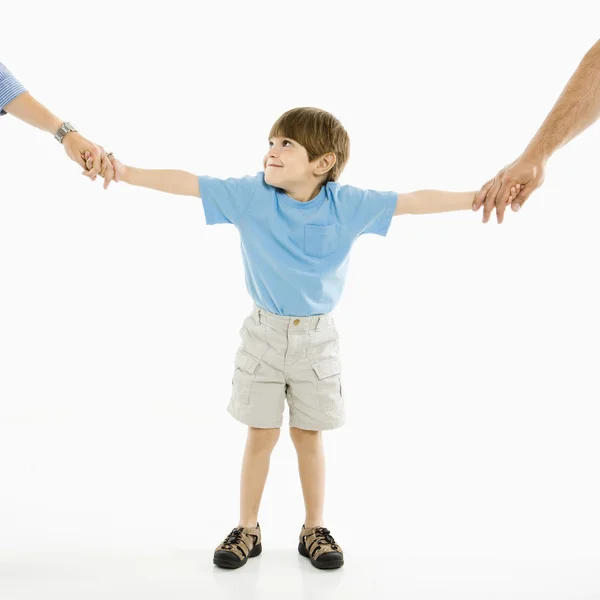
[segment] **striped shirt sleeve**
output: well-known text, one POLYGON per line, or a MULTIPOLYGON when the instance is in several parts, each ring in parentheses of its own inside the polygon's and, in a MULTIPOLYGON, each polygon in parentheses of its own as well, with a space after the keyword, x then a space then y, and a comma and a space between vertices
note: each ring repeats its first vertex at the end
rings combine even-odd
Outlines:
POLYGON ((18 81, 2 63, 0 63, 0 116, 7 113, 2 109, 15 98, 22 93, 26 91, 25 87, 18 81))

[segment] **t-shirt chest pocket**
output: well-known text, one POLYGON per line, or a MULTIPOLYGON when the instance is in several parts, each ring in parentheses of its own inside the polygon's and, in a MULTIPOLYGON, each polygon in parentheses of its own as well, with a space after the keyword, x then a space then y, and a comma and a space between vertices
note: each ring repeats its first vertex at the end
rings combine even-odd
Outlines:
POLYGON ((304 250, 306 255, 314 257, 325 257, 334 252, 337 244, 337 224, 326 225, 306 224, 304 230, 304 250))

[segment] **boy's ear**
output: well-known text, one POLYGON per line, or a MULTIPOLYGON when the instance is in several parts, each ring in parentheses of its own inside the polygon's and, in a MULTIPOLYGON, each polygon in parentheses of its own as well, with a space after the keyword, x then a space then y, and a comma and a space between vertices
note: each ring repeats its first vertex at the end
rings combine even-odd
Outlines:
POLYGON ((314 171, 316 176, 320 176, 325 174, 332 169, 336 162, 336 157, 334 152, 328 152, 322 156, 317 160, 317 164, 314 171))

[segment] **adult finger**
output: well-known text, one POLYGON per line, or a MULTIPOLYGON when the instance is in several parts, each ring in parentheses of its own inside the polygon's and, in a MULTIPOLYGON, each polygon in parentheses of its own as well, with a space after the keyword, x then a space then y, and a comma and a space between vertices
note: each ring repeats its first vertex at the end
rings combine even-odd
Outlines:
POLYGON ((494 182, 494 178, 485 183, 482 187, 478 193, 477 193, 472 207, 474 211, 477 211, 483 204, 485 200, 487 194, 494 182))
POLYGON ((501 187, 501 178, 496 178, 491 188, 488 192, 484 203, 484 207, 483 218, 482 222, 487 223, 493 210, 495 203, 496 197, 501 187))
POLYGON ((526 184, 521 190, 517 197, 512 201, 511 205, 511 209, 516 213, 520 209, 531 194, 536 188, 534 185, 526 184))
POLYGON ((77 132, 64 138, 63 143, 64 148, 69 158, 78 164, 82 167, 85 168, 83 156, 83 151, 80 150, 80 146, 78 143, 79 138, 77 132))
POLYGON ((505 211, 507 207, 511 193, 511 189, 517 184, 512 183, 509 181, 503 179, 501 183, 501 187, 496 197, 495 204, 496 208, 497 220, 498 224, 502 224, 504 217, 505 211))
POLYGON ((70 154, 71 159, 73 160, 82 167, 86 169, 86 164, 82 153, 78 151, 73 152, 75 153, 70 154))
POLYGON ((90 171, 90 176, 98 175, 101 169, 102 154, 101 147, 93 146, 90 150, 91 156, 92 154, 93 164, 92 168, 90 171))

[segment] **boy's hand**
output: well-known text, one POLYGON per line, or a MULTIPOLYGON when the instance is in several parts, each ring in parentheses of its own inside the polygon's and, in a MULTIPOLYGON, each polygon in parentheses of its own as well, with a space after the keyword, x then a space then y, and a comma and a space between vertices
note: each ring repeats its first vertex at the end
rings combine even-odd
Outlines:
POLYGON ((109 154, 109 159, 112 165, 114 172, 114 181, 118 182, 124 179, 127 171, 127 167, 114 157, 113 153, 109 154))
MULTIPOLYGON (((104 189, 107 189, 111 181, 119 182, 125 174, 125 166, 116 159, 110 152, 106 157, 103 157, 99 175, 104 178, 104 189)), ((89 171, 84 171, 82 174, 89 177, 93 182, 96 178, 96 175, 90 175, 90 170, 93 165, 93 156, 87 151, 84 156, 86 167, 89 171)))
POLYGON ((520 184, 516 184, 516 185, 511 187, 510 190, 509 196, 507 199, 506 204, 509 205, 517 198, 521 190, 524 186, 520 184))

